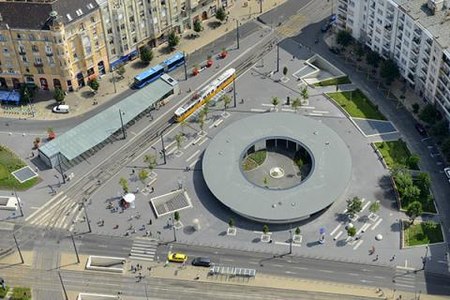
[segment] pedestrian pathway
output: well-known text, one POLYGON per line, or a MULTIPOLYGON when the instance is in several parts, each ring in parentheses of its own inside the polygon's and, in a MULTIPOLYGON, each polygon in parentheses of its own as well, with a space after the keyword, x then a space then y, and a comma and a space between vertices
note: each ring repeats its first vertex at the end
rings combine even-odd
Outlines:
POLYGON ((154 261, 155 259, 156 251, 158 244, 158 242, 154 239, 137 237, 133 241, 132 248, 131 246, 130 254, 129 258, 132 260, 137 260, 154 261))

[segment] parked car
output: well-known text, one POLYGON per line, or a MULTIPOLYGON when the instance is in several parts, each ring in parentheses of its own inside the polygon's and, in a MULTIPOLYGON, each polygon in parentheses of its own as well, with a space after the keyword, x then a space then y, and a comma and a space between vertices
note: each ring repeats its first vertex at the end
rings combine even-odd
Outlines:
POLYGON ((192 264, 194 266, 210 267, 211 265, 211 259, 207 257, 197 257, 193 259, 192 264))
POLYGON ((444 172, 448 179, 450 180, 450 167, 446 167, 445 169, 444 167, 444 172))
POLYGON ((416 123, 415 126, 416 129, 419 133, 420 134, 423 136, 426 136, 427 134, 426 130, 423 125, 419 124, 421 123, 416 123))
POLYGON ((173 262, 185 263, 188 258, 187 255, 182 253, 175 253, 169 252, 167 257, 168 261, 173 262))
POLYGON ((328 49, 333 53, 338 55, 339 53, 340 55, 340 51, 341 52, 339 48, 335 47, 332 47, 328 49))
POLYGON ((69 105, 59 104, 61 105, 58 105, 54 107, 53 107, 52 111, 55 113, 69 113, 70 108, 69 105))
POLYGON ((331 24, 328 20, 327 22, 322 25, 321 28, 321 32, 325 33, 326 32, 330 29, 332 25, 331 24))

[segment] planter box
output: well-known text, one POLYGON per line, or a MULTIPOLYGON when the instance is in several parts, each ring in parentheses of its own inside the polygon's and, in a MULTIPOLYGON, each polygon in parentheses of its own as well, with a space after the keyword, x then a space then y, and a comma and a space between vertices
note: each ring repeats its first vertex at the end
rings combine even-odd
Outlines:
POLYGON ((262 234, 260 239, 262 243, 263 242, 268 243, 271 241, 271 234, 262 234))
POLYGON ((227 235, 230 236, 236 236, 237 232, 237 229, 234 227, 228 227, 227 230, 227 235))
POLYGON ((302 241, 302 235, 300 235, 294 234, 292 238, 292 242, 298 244, 300 244, 302 241))

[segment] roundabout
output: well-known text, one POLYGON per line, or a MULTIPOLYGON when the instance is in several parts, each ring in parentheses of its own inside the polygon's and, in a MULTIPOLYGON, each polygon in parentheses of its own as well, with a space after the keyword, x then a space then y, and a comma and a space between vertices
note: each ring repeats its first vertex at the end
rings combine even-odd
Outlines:
POLYGON ((342 196, 348 186, 351 175, 351 158, 347 146, 334 131, 320 122, 310 118, 291 113, 272 113, 252 116, 231 124, 216 135, 206 150, 203 159, 203 175, 209 189, 220 202, 236 213, 252 220, 270 223, 289 223, 306 219, 317 213, 321 212, 342 196))

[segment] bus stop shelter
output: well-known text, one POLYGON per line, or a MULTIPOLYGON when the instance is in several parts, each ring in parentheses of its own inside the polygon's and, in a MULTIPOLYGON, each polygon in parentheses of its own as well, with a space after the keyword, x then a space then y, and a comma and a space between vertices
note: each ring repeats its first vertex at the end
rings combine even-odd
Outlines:
POLYGON ((12 91, 0 91, 0 100, 2 103, 19 105, 20 103, 20 93, 14 90, 12 91))

